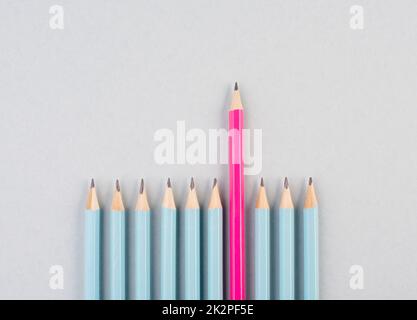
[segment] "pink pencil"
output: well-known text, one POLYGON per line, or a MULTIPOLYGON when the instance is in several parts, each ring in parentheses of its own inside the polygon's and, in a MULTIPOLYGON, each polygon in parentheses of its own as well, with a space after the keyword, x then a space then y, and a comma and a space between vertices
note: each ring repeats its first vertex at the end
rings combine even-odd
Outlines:
POLYGON ((243 127, 243 109, 237 83, 235 83, 231 106, 229 113, 229 177, 230 187, 229 191, 230 205, 230 231, 229 235, 230 251, 230 289, 229 300, 244 300, 246 291, 245 276, 245 239, 244 216, 244 174, 242 133, 243 127))

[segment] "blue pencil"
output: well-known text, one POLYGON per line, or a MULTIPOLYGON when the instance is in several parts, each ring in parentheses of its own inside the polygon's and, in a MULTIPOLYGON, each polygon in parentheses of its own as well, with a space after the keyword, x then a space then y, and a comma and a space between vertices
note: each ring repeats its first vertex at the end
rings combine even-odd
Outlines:
POLYGON ((254 298, 257 300, 270 300, 270 210, 265 190, 263 178, 262 178, 255 209, 255 263, 255 294, 254 298))
POLYGON ((177 217, 175 204, 170 179, 168 179, 167 186, 162 205, 161 222, 160 258, 161 271, 160 280, 160 300, 176 300, 176 254, 177 250, 176 248, 177 244, 176 223, 177 217))
POLYGON ((125 262, 125 211, 122 199, 119 180, 116 180, 116 189, 114 193, 110 215, 110 284, 110 300, 124 300, 126 295, 125 262))
POLYGON ((191 178, 190 188, 186 204, 184 215, 184 274, 183 278, 184 284, 184 300, 199 300, 201 295, 200 288, 200 258, 200 210, 193 178, 191 178))
POLYGON ((295 241, 294 208, 287 177, 285 179, 284 184, 284 188, 281 199, 278 216, 278 229, 279 239, 278 243, 279 261, 279 274, 278 278, 279 296, 279 300, 294 300, 295 296, 295 241))
POLYGON ((206 237, 207 241, 207 268, 205 280, 205 299, 210 300, 223 300, 223 217, 222 206, 216 178, 214 180, 211 197, 208 208, 207 219, 206 237))
POLYGON ((133 298, 137 300, 151 300, 151 220, 151 214, 143 179, 141 179, 139 195, 134 215, 134 231, 135 235, 134 240, 134 246, 135 250, 134 255, 134 281, 135 281, 133 298))
POLYGON ((100 256, 100 246, 101 234, 100 230, 101 226, 100 221, 100 211, 94 180, 92 179, 89 191, 85 213, 85 230, 84 234, 85 238, 85 242, 84 275, 85 279, 84 283, 85 287, 84 292, 86 300, 100 300, 100 263, 101 265, 100 256))
POLYGON ((312 178, 309 179, 303 213, 303 288, 303 296, 304 300, 315 300, 319 299, 319 250, 318 227, 318 210, 317 201, 314 189, 312 178))

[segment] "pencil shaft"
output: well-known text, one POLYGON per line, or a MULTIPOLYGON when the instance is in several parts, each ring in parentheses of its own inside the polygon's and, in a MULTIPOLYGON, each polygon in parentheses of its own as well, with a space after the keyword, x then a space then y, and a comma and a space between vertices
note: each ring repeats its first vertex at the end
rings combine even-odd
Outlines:
POLYGON ((279 263, 278 267, 279 273, 278 277, 279 299, 282 300, 293 300, 295 297, 295 249, 294 208, 280 208, 278 215, 278 233, 279 237, 278 241, 279 263))
POLYGON ((207 260, 206 287, 205 299, 212 300, 223 300, 223 223, 222 221, 223 217, 222 208, 214 208, 208 210, 207 217, 207 260))
POLYGON ((110 214, 110 300, 124 300, 126 295, 126 282, 125 273, 126 269, 125 260, 125 215, 124 211, 111 211, 110 214))
POLYGON ((257 208, 255 211, 255 298, 257 300, 270 300, 270 210, 266 208, 257 208))
POLYGON ((319 251, 318 228, 318 208, 304 208, 303 213, 303 281, 304 287, 303 294, 304 300, 317 300, 319 297, 319 251))
POLYGON ((100 209, 95 210, 85 210, 85 255, 84 259, 85 267, 84 273, 85 279, 84 283, 85 285, 84 292, 86 300, 100 300, 100 263, 101 265, 100 256, 100 240, 101 236, 100 215, 100 209))
POLYGON ((197 208, 187 208, 184 213, 184 278, 183 276, 184 284, 184 300, 199 300, 201 295, 200 288, 200 258, 200 210, 197 208))
POLYGON ((230 246, 229 255, 230 261, 230 291, 229 298, 232 300, 243 300, 246 296, 246 283, 245 279, 246 275, 245 264, 245 240, 244 217, 244 202, 243 147, 242 139, 243 121, 243 109, 234 109, 229 112, 229 174, 230 190, 229 188, 230 208, 229 244, 230 246))
POLYGON ((133 298, 137 300, 147 300, 151 299, 151 221, 150 223, 151 215, 151 211, 135 211, 134 215, 135 237, 134 273, 135 285, 133 298))
POLYGON ((161 253, 160 261, 161 267, 160 290, 160 300, 175 300, 176 298, 176 248, 176 221, 177 217, 175 209, 167 208, 162 208, 161 219, 161 246, 160 255, 161 253))

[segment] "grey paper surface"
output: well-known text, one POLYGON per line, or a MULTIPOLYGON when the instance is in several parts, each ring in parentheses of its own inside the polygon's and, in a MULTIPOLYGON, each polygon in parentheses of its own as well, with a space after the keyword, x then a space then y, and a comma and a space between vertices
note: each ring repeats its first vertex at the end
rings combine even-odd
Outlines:
MULTIPOLYGON (((0 1, 0 130, 1 152, 0 177, 0 298, 72 299, 83 298, 83 212, 89 179, 95 177, 102 206, 109 210, 115 178, 120 178, 127 210, 135 207, 138 178, 145 177, 151 205, 155 211, 154 242, 158 239, 158 214, 166 177, 171 176, 179 209, 184 208, 189 178, 194 175, 202 207, 206 207, 212 178, 219 177, 223 200, 227 206, 227 166, 215 164, 182 164, 160 165, 155 162, 154 151, 157 145, 153 135, 161 128, 176 130, 177 121, 185 121, 186 129, 199 128, 205 131, 227 127, 227 106, 234 80, 239 81, 245 108, 246 128, 262 130, 262 169, 259 175, 246 176, 247 216, 251 214, 260 175, 264 176, 271 203, 276 207, 284 177, 289 176, 295 202, 302 204, 306 179, 310 175, 314 177, 320 205, 321 295, 322 299, 417 299, 417 247, 416 240, 417 219, 416 102, 417 82, 416 1, 410 1, 197 1, 39 1, 4 1, 0 1), (65 288, 56 290, 50 288, 50 266, 63 266, 65 288), (64 13, 64 29, 51 29, 49 9, 56 4, 62 6, 64 13), (350 7, 357 4, 364 7, 364 30, 352 30, 350 7), (350 289, 351 265, 361 265, 364 273, 364 290, 350 289)), ((248 230, 248 242, 253 238, 248 230)))

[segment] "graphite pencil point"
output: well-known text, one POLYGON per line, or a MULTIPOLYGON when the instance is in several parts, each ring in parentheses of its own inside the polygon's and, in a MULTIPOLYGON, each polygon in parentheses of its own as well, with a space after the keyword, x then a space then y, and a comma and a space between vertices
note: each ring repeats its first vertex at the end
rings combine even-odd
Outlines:
POLYGON ((140 194, 143 194, 144 190, 144 180, 142 177, 140 184, 140 191, 139 189, 140 194))
POLYGON ((284 182, 284 188, 287 189, 289 188, 289 184, 288 179, 289 178, 285 177, 284 182))
POLYGON ((215 178, 214 177, 212 189, 213 188, 217 185, 217 179, 215 178))

